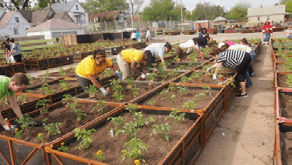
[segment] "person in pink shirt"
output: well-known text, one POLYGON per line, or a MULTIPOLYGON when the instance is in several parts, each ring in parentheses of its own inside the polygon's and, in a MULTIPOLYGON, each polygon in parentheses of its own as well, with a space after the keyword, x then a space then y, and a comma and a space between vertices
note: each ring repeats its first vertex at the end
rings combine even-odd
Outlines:
POLYGON ((273 29, 271 24, 270 24, 269 20, 266 20, 266 21, 263 27, 262 26, 263 38, 263 45, 264 45, 266 41, 268 45, 269 44, 270 36, 271 33, 273 33, 273 29))

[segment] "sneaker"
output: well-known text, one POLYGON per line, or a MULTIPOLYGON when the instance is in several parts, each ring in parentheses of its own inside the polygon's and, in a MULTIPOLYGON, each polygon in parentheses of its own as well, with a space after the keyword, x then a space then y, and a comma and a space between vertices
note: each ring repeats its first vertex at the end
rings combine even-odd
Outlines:
POLYGON ((248 96, 247 92, 245 95, 243 95, 240 93, 241 94, 237 94, 236 97, 241 98, 248 97, 248 96))

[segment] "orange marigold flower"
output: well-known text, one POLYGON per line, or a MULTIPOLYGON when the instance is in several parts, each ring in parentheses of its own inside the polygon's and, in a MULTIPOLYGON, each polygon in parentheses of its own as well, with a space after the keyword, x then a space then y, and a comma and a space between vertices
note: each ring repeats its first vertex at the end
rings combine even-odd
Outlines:
POLYGON ((18 130, 18 128, 14 128, 16 129, 13 131, 17 132, 18 130))
POLYGON ((38 133, 38 137, 42 136, 42 133, 38 133))
POLYGON ((140 160, 136 160, 133 162, 137 165, 140 165, 140 160))
POLYGON ((63 147, 64 143, 64 142, 62 142, 61 144, 63 147))
POLYGON ((97 155, 101 155, 103 152, 100 150, 98 150, 97 153, 97 155))

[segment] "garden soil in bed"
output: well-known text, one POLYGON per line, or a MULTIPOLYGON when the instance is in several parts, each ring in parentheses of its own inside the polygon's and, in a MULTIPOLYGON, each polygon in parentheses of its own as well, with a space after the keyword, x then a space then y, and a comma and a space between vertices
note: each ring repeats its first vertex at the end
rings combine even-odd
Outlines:
POLYGON ((278 87, 287 88, 288 88, 290 87, 286 84, 287 80, 287 75, 282 75, 278 74, 278 81, 277 79, 278 83, 278 87))
POLYGON ((73 68, 68 69, 64 70, 64 71, 66 75, 64 76, 60 76, 62 75, 58 72, 53 72, 48 74, 49 77, 74 77, 75 75, 75 68, 71 69, 73 68))
MULTIPOLYGON (((207 106, 211 101, 217 94, 220 91, 215 90, 211 90, 204 94, 206 95, 202 96, 199 96, 199 94, 204 93, 204 90, 202 89, 198 89, 192 88, 194 89, 188 89, 186 94, 182 93, 181 94, 178 90, 174 91, 171 91, 166 94, 164 94, 158 93, 144 101, 142 104, 146 104, 149 105, 149 101, 154 101, 153 106, 166 107, 171 107, 175 108, 178 107, 183 108, 182 106, 187 102, 192 101, 192 100, 196 103, 196 107, 192 109, 197 109, 206 108, 207 106), (175 96, 174 99, 169 99, 173 96, 175 96)), ((185 107, 184 107, 184 109, 189 109, 185 107)))
POLYGON ((180 83, 189 83, 198 84, 202 84, 217 85, 221 85, 230 77, 223 77, 223 80, 219 80, 219 79, 214 80, 213 78, 203 78, 203 82, 200 82, 199 79, 194 79, 191 81, 189 81, 185 82, 181 80, 180 83))
MULTIPOLYGON (((139 88, 137 96, 134 96, 131 89, 127 89, 125 85, 123 85, 124 92, 123 93, 123 99, 121 101, 117 101, 116 98, 113 97, 113 92, 111 92, 110 91, 109 96, 104 96, 101 91, 97 93, 95 98, 90 98, 88 99, 95 100, 104 100, 108 102, 129 102, 131 100, 149 91, 148 86, 147 84, 137 84, 137 88, 139 88)), ((153 84, 153 88, 157 87, 159 85, 157 84, 153 84)), ((110 87, 109 87, 110 89, 112 88, 110 87)))
MULTIPOLYGON (((61 123, 63 124, 59 127, 62 133, 55 136, 52 135, 48 136, 47 132, 42 125, 42 119, 41 115, 38 115, 34 117, 34 122, 38 123, 38 127, 33 127, 25 128, 21 139, 26 141, 29 142, 36 143, 40 144, 41 142, 37 137, 39 132, 40 133, 44 133, 45 134, 44 138, 44 142, 50 142, 62 136, 78 127, 79 127, 87 123, 109 111, 114 109, 116 107, 106 106, 105 105, 103 112, 98 112, 99 107, 94 111, 92 111, 92 110, 96 104, 92 103, 78 103, 77 105, 77 109, 83 109, 86 115, 79 123, 76 118, 78 116, 74 113, 73 113, 71 109, 67 108, 64 106, 57 108, 49 112, 49 117, 47 122, 45 123, 61 123)), ((4 131, 0 132, 2 135, 6 135, 11 137, 15 137, 14 136, 10 131, 4 131)), ((21 126, 16 122, 11 123, 17 125, 20 130, 21 126)))
POLYGON ((26 90, 27 89, 32 88, 38 86, 42 86, 40 85, 44 84, 44 82, 47 83, 50 84, 48 83, 52 82, 56 80, 50 78, 46 78, 45 80, 43 83, 40 78, 34 78, 32 84, 27 86, 26 90))
MULTIPOLYGON (((58 93, 59 92, 64 91, 64 90, 60 84, 58 83, 53 84, 49 85, 49 88, 52 89, 53 89, 53 93, 52 94, 58 93)), ((68 89, 75 87, 76 87, 80 86, 79 82, 75 81, 66 81, 67 83, 71 83, 71 86, 70 84, 68 89)), ((41 88, 38 88, 32 91, 34 92, 32 93, 41 94, 45 95, 44 90, 43 92, 41 88)))
MULTIPOLYGON (((21 104, 24 104, 38 99, 36 98, 29 98, 25 96, 25 100, 26 99, 24 103, 22 100, 17 100, 18 105, 21 107, 21 104)), ((6 105, 2 102, 0 102, 0 110, 1 110, 8 108, 12 108, 11 107, 9 100, 8 98, 8 103, 7 101, 8 105, 6 105)))
POLYGON ((291 119, 292 117, 292 104, 291 99, 292 101, 292 95, 288 95, 283 93, 280 93, 279 100, 280 98, 280 110, 282 107, 282 114, 280 114, 284 117, 291 119))
MULTIPOLYGON (((143 157, 145 160, 147 165, 155 165, 159 163, 175 145, 182 137, 192 125, 194 122, 194 120, 187 119, 182 123, 174 123, 172 118, 165 119, 165 115, 155 115, 147 114, 143 113, 144 118, 149 118, 150 116, 155 119, 155 123, 150 123, 146 126, 143 126, 141 130, 137 132, 137 137, 142 139, 143 143, 148 145, 147 151, 143 151, 144 154, 143 157), (160 124, 168 122, 171 126, 169 133, 169 141, 162 138, 157 134, 150 137, 151 132, 152 134, 153 127, 152 129, 153 124, 160 124)), ((91 159, 92 160, 96 160, 95 157, 97 151, 100 150, 105 153, 106 160, 104 163, 115 165, 129 165, 134 164, 134 159, 126 158, 123 162, 121 158, 122 151, 124 147, 125 142, 129 140, 125 134, 121 133, 116 137, 110 137, 110 130, 112 126, 111 122, 107 122, 107 123, 97 129, 93 134, 93 141, 88 149, 75 150, 73 149, 79 145, 79 141, 76 141, 70 144, 68 152, 74 155, 91 159)), ((125 117, 125 122, 129 122, 132 118, 130 114, 126 113, 121 115, 125 117)))

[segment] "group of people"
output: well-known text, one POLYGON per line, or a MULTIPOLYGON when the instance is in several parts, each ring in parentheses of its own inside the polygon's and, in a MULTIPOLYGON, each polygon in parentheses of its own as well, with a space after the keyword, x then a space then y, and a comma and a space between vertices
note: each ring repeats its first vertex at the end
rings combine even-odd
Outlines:
POLYGON ((18 43, 15 42, 14 38, 9 39, 7 36, 5 39, 5 41, 1 42, 1 46, 4 51, 4 55, 7 63, 8 63, 12 62, 10 63, 22 62, 22 56, 20 48, 18 43))
POLYGON ((151 37, 151 33, 149 29, 150 28, 146 28, 146 33, 145 35, 142 29, 139 31, 140 30, 134 31, 132 31, 131 36, 131 40, 136 41, 143 42, 145 37, 145 40, 146 38, 145 42, 150 42, 151 37))
MULTIPOLYGON (((85 92, 92 84, 102 92, 106 97, 109 93, 102 85, 98 76, 107 68, 112 68, 119 80, 124 80, 133 77, 140 77, 144 79, 150 74, 146 67, 153 68, 153 64, 160 60, 164 68, 168 68, 165 62, 165 54, 169 52, 172 48, 171 43, 167 42, 165 43, 153 43, 147 46, 144 50, 128 49, 122 50, 117 56, 117 65, 113 63, 110 59, 106 57, 105 53, 100 51, 94 51, 93 55, 91 55, 83 59, 77 66, 75 70, 77 80, 85 92)), ((246 89, 248 87, 252 84, 250 76, 255 76, 252 67, 252 62, 255 56, 255 55, 246 39, 242 38, 239 43, 234 43, 230 41, 223 43, 219 43, 218 48, 213 49, 212 54, 217 58, 216 63, 206 70, 206 74, 212 70, 214 70, 213 79, 217 79, 220 68, 224 67, 238 71, 237 72, 237 80, 239 81, 241 90, 237 97, 248 97, 246 89)), ((18 105, 15 93, 24 90, 29 83, 28 77, 22 73, 17 73, 11 77, 0 76, 0 98, 8 96, 11 106, 18 118, 22 118, 22 114, 18 105)), ((211 38, 204 27, 199 34, 199 36, 180 44, 176 48, 176 54, 179 60, 181 60, 183 56, 183 49, 186 49, 186 55, 196 50, 201 55, 204 48, 208 47, 208 42, 211 38)), ((1 45, 4 50, 6 58, 13 56, 17 63, 21 61, 21 51, 14 44, 14 38, 8 41, 2 42, 1 45)), ((6 131, 15 128, 6 123, 1 114, 0 115, 0 123, 6 131)), ((30 124, 35 126, 35 123, 30 124)))

